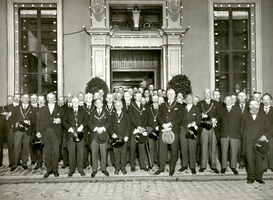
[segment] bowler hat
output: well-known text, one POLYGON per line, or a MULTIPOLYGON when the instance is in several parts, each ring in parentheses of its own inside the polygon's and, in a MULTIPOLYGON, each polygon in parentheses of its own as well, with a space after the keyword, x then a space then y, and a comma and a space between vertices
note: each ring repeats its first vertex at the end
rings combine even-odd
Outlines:
POLYGON ((206 130, 210 130, 212 127, 212 123, 210 117, 204 117, 206 118, 202 118, 201 121, 201 127, 205 128, 206 130))
POLYGON ((136 133, 135 140, 134 138, 135 142, 142 144, 145 143, 145 142, 148 137, 149 136, 144 136, 144 135, 140 133, 136 133))
POLYGON ((195 139, 198 133, 196 129, 193 127, 189 127, 188 133, 186 134, 186 138, 191 139, 195 139))
POLYGON ((5 115, 6 115, 8 111, 8 107, 6 106, 0 106, 0 114, 5 115))
POLYGON ((162 141, 167 144, 172 144, 175 138, 175 134, 170 130, 168 131, 163 131, 162 137, 162 141))
POLYGON ((84 135, 84 133, 83 132, 79 132, 78 133, 77 128, 73 128, 73 132, 71 133, 70 134, 70 140, 76 143, 78 143, 83 139, 84 135))
POLYGON ((124 139, 120 138, 112 138, 112 144, 114 148, 119 148, 123 146, 125 142, 124 143, 124 139))
POLYGON ((102 144, 108 142, 109 138, 109 136, 107 132, 102 132, 101 134, 97 134, 96 138, 95 139, 97 143, 102 144))
POLYGON ((23 132, 27 132, 29 128, 30 125, 26 123, 23 121, 19 121, 18 126, 19 127, 17 127, 19 131, 23 132))
POLYGON ((32 139, 32 144, 35 150, 36 149, 42 149, 44 145, 42 142, 41 138, 37 138, 37 137, 34 139, 32 139))
POLYGON ((269 146, 268 142, 264 141, 258 141, 260 140, 256 141, 253 145, 253 148, 254 152, 258 154, 262 157, 266 157, 267 153, 269 150, 269 146))

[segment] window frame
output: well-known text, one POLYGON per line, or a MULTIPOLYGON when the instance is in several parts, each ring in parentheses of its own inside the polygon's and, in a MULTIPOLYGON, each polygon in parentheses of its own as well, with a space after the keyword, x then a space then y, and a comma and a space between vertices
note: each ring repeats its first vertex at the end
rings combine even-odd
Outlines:
POLYGON ((19 51, 18 46, 19 40, 19 31, 15 29, 15 24, 20 22, 16 21, 15 14, 15 8, 16 4, 48 4, 52 3, 57 5, 56 10, 57 8, 57 94, 62 96, 63 92, 63 35, 63 30, 62 23, 63 25, 62 12, 62 0, 53 0, 49 1, 43 0, 7 0, 7 10, 8 15, 7 20, 8 42, 8 65, 7 69, 8 73, 8 94, 20 94, 20 75, 19 66, 20 68, 19 61, 19 51))

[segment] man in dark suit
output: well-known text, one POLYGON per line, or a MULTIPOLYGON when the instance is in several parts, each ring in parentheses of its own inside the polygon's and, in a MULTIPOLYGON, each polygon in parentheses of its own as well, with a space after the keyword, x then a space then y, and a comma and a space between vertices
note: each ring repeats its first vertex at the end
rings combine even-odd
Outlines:
POLYGON ((131 171, 134 172, 136 163, 135 159, 136 149, 138 146, 139 153, 139 157, 140 169, 147 171, 149 170, 148 164, 148 160, 145 148, 145 144, 139 144, 135 141, 136 137, 136 133, 143 133, 147 126, 148 119, 147 118, 147 113, 144 106, 141 104, 142 94, 140 93, 136 93, 135 96, 135 102, 132 102, 129 107, 128 113, 130 118, 133 131, 130 138, 130 157, 131 171))
POLYGON ((240 135, 241 137, 240 131, 241 117, 242 119, 241 111, 238 107, 234 106, 232 106, 232 100, 230 96, 226 96, 225 101, 226 107, 222 108, 222 115, 220 121, 220 136, 222 159, 222 163, 221 161, 222 166, 221 173, 223 174, 226 172, 229 147, 230 149, 230 167, 233 173, 236 175, 238 174, 237 167, 237 161, 238 153, 240 142, 240 135))
POLYGON ((4 166, 3 165, 3 146, 4 138, 6 133, 7 127, 7 120, 6 115, 8 114, 8 110, 7 106, 0 106, 0 167, 4 166))
POLYGON ((180 140, 180 145, 182 157, 182 164, 181 162, 182 168, 178 171, 182 172, 187 169, 189 164, 192 174, 196 174, 196 168, 195 170, 197 159, 196 160, 197 146, 197 139, 195 138, 196 139, 187 138, 186 136, 189 130, 189 127, 194 127, 198 132, 198 127, 200 124, 201 120, 201 116, 199 108, 197 106, 193 105, 193 95, 189 93, 186 97, 186 101, 187 105, 183 107, 182 112, 183 110, 183 116, 184 116, 181 129, 180 140))
POLYGON ((95 100, 95 105, 96 107, 90 115, 90 119, 88 125, 91 130, 90 140, 91 144, 93 172, 92 171, 91 178, 93 178, 97 174, 98 166, 98 160, 97 160, 99 152, 100 150, 101 162, 101 167, 102 173, 106 175, 106 176, 110 176, 106 169, 107 149, 107 145, 109 141, 109 139, 100 143, 96 140, 99 134, 109 134, 110 118, 110 117, 107 112, 103 107, 103 102, 101 98, 99 98, 95 100))
MULTIPOLYGON (((91 143, 90 142, 90 135, 91 131, 89 127, 87 125, 84 129, 84 138, 85 142, 84 157, 84 168, 88 167, 90 163, 91 167, 92 165, 92 153, 90 147, 91 143)), ((83 106, 83 108, 86 112, 88 114, 88 118, 90 118, 90 114, 92 113, 95 108, 95 105, 91 102, 93 102, 93 95, 91 93, 87 93, 85 96, 85 102, 83 106)))
POLYGON ((150 105, 152 102, 152 97, 149 90, 147 88, 144 92, 144 96, 146 103, 146 105, 150 105))
MULTIPOLYGON (((263 105, 263 110, 266 115, 266 118, 268 122, 268 124, 273 124, 273 107, 271 106, 272 100, 272 95, 268 93, 265 93, 262 98, 264 106, 263 105)), ((268 161, 268 167, 273 173, 273 138, 272 136, 269 140, 269 146, 268 161)))
MULTIPOLYGON (((159 99, 158 95, 154 95, 152 98, 152 101, 153 103, 147 106, 146 107, 148 114, 148 128, 149 126, 151 130, 159 131, 159 126, 157 118, 158 118, 159 108, 159 99)), ((153 138, 149 138, 149 146, 151 161, 152 167, 156 161, 157 164, 158 162, 158 153, 159 148, 158 144, 158 140, 154 140, 153 138)))
POLYGON ((213 171, 218 174, 219 172, 217 168, 217 137, 219 141, 219 136, 217 132, 216 133, 214 129, 218 124, 218 122, 221 115, 219 104, 215 101, 211 99, 211 93, 210 89, 206 88, 204 92, 205 99, 199 102, 198 101, 198 106, 202 114, 202 118, 204 118, 209 117, 213 123, 213 127, 209 130, 208 130, 204 128, 201 129, 201 136, 200 140, 201 144, 201 165, 200 172, 204 172, 206 168, 209 159, 210 163, 210 166, 213 171))
POLYGON ((247 183, 252 184, 255 179, 258 183, 262 184, 266 183, 262 179, 263 173, 264 171, 262 167, 262 156, 255 152, 253 148, 254 144, 258 141, 265 141, 269 140, 272 136, 272 125, 267 122, 265 113, 259 111, 259 102, 252 100, 249 104, 249 113, 245 114, 242 119, 241 129, 242 137, 243 141, 242 154, 246 156, 247 168, 247 183))
POLYGON ((29 149, 29 143, 33 125, 33 112, 31 107, 29 104, 29 96, 28 94, 24 94, 21 99, 22 103, 18 106, 16 106, 13 110, 9 120, 9 126, 13 129, 14 135, 14 151, 13 149, 14 156, 14 160, 13 165, 10 171, 14 171, 17 167, 20 157, 21 155, 22 162, 22 166, 24 169, 28 169, 27 164, 28 155, 29 149), (19 122, 21 121, 25 121, 23 122, 29 125, 28 131, 24 132, 18 129, 19 127, 19 122))
MULTIPOLYGON (((13 163, 14 156, 13 152, 14 146, 14 134, 12 129, 9 125, 9 123, 7 123, 7 134, 8 150, 9 163, 9 167, 12 167, 13 163)), ((8 105, 8 112, 10 112, 6 115, 6 119, 9 120, 10 117, 14 108, 17 106, 19 106, 20 100, 20 95, 18 94, 14 94, 13 97, 13 103, 8 105)))
MULTIPOLYGON (((33 165, 35 164, 37 160, 37 156, 36 151, 34 148, 34 145, 32 143, 32 133, 30 139, 29 143, 30 155, 31 160, 31 164, 33 165)), ((38 107, 37 101, 38 97, 36 94, 32 94, 30 97, 30 106, 32 109, 33 110, 38 107)), ((37 119, 36 117, 35 121, 37 119)))
POLYGON ((36 137, 41 138, 44 144, 44 157, 46 169, 47 171, 43 178, 47 178, 52 172, 56 178, 59 176, 58 170, 59 150, 59 139, 61 136, 61 130, 62 128, 61 121, 63 117, 64 113, 63 109, 58 106, 54 103, 56 98, 54 94, 53 93, 49 93, 48 95, 47 93, 47 98, 48 104, 40 109, 39 112, 36 129, 37 132, 36 137))
POLYGON ((182 105, 178 103, 174 100, 176 95, 174 90, 170 88, 167 92, 168 101, 160 105, 160 107, 158 117, 158 122, 160 126, 159 147, 159 153, 160 157, 159 160, 160 164, 159 168, 155 173, 156 176, 165 170, 165 163, 167 155, 168 145, 163 142, 162 135, 162 130, 171 128, 172 132, 176 135, 175 136, 173 143, 169 146, 171 146, 171 156, 170 167, 169 176, 173 176, 177 159, 178 159, 178 155, 179 141, 181 131, 181 127, 183 119, 183 113, 182 109, 183 109, 182 105))
POLYGON ((123 110, 127 112, 128 114, 129 107, 132 102, 131 100, 132 98, 131 94, 128 92, 124 92, 124 95, 123 100, 124 98, 123 105, 123 110))
POLYGON ((116 168, 114 173, 117 175, 121 169, 123 174, 127 174, 125 167, 126 165, 127 141, 128 143, 131 127, 130 129, 131 125, 130 119, 126 111, 122 110, 123 105, 121 101, 116 101, 115 104, 115 109, 116 111, 111 115, 110 134, 113 139, 115 138, 122 139, 124 140, 125 144, 122 146, 117 148, 113 147, 115 163, 115 168, 116 168))
MULTIPOLYGON (((233 106, 236 108, 241 110, 240 111, 241 116, 249 112, 249 104, 247 100, 247 96, 245 92, 241 91, 242 92, 239 92, 237 97, 238 99, 237 103, 233 106)), ((238 148, 238 159, 237 159, 239 162, 239 169, 243 169, 244 168, 246 164, 245 163, 245 157, 241 155, 243 154, 241 152, 242 146, 242 138, 240 138, 240 142, 238 148)))
MULTIPOLYGON (((45 99, 43 95, 39 96, 38 95, 37 103, 38 101, 38 106, 32 108, 34 113, 34 125, 32 133, 32 137, 31 141, 38 141, 39 139, 36 135, 36 130, 37 122, 39 111, 41 108, 45 106, 45 99)), ((34 170, 36 170, 42 167, 43 157, 43 148, 34 148, 35 153, 37 156, 37 162, 35 167, 34 170)))
POLYGON ((84 162, 84 156, 85 140, 83 139, 79 142, 72 141, 70 138, 70 134, 74 134, 75 131, 82 132, 85 126, 86 127, 87 126, 89 119, 88 115, 80 105, 79 107, 79 100, 78 98, 74 98, 73 97, 72 102, 73 107, 66 111, 66 112, 63 119, 63 125, 68 132, 68 134, 66 137, 68 140, 69 162, 69 172, 68 177, 72 177, 72 176, 75 172, 77 166, 78 172, 82 175, 80 176, 85 176, 85 174, 83 170, 84 162))

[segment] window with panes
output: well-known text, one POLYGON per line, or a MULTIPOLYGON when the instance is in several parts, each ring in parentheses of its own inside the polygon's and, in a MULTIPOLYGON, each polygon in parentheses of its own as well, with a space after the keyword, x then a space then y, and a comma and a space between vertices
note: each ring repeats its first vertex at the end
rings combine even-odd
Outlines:
POLYGON ((16 4, 15 12, 17 13, 18 22, 15 26, 15 33, 17 30, 18 36, 18 43, 15 44, 15 51, 18 47, 19 50, 14 54, 18 56, 18 69, 14 71, 18 74, 18 87, 20 93, 37 94, 46 94, 50 92, 57 93, 57 9, 55 4, 16 4))
POLYGON ((215 88, 221 92, 223 98, 228 95, 235 94, 240 91, 244 91, 250 94, 255 88, 256 83, 255 79, 256 59, 255 48, 256 50, 255 41, 255 4, 214 4, 214 41, 215 63, 214 65, 215 69, 215 88))

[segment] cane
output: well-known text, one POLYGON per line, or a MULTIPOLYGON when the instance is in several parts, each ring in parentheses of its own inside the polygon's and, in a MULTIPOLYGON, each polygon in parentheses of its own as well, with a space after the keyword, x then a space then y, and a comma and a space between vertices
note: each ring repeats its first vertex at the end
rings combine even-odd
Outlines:
POLYGON ((145 145, 148 157, 149 167, 152 168, 153 167, 151 159, 149 150, 147 142, 147 140, 145 140, 145 145))

